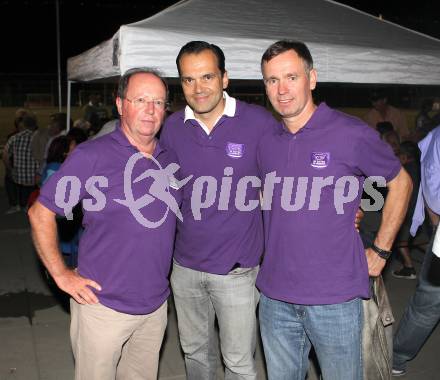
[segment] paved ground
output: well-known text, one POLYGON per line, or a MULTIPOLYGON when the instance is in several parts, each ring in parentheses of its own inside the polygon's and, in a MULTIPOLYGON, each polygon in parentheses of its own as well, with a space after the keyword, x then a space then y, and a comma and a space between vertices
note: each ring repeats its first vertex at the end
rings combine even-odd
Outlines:
MULTIPOLYGON (((68 338, 69 320, 69 313, 63 306, 63 299, 49 288, 40 268, 32 247, 27 220, 24 214, 4 215, 6 208, 3 189, 0 188, 0 380, 73 380, 73 361, 68 338)), ((159 376, 160 380, 185 379, 183 360, 178 341, 175 312, 171 302, 168 329, 162 351, 159 376)), ((440 345, 440 329, 436 329, 416 359, 410 364, 408 375, 403 379, 414 380, 429 380, 440 379, 440 362, 438 353, 440 345)), ((387 284, 396 318, 400 318, 404 307, 415 286, 415 281, 397 280, 386 274, 387 284)), ((266 379, 261 348, 259 344, 257 355, 259 370, 259 379, 266 379)), ((309 375, 309 380, 317 379, 313 365, 309 375)), ((414 252, 415 259, 420 262, 423 256, 421 252, 414 252)), ((219 379, 223 378, 219 368, 219 379)), ((421 265, 416 261, 417 268, 421 265)))

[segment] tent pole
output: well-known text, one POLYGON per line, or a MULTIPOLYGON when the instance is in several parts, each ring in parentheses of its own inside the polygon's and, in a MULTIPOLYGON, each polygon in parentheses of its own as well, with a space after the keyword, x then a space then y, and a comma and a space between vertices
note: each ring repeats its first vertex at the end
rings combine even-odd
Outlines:
POLYGON ((70 124, 71 106, 71 87, 72 81, 68 80, 67 83, 67 105, 66 103, 67 109, 67 131, 71 130, 70 129, 70 124))
POLYGON ((57 48, 57 52, 58 84, 58 104, 59 112, 61 112, 62 108, 62 100, 61 79, 61 68, 60 47, 60 30, 59 9, 59 2, 60 1, 56 0, 55 4, 56 6, 56 26, 57 48))

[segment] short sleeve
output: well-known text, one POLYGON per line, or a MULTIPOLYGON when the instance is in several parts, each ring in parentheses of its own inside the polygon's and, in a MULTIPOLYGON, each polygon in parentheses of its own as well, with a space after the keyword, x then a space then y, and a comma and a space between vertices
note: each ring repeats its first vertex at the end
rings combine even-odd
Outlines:
POLYGON ((357 167, 365 177, 374 176, 379 176, 384 177, 387 183, 397 176, 401 168, 400 160, 395 155, 390 146, 380 138, 379 134, 374 130, 365 125, 362 128, 357 142, 354 146, 354 154, 356 158, 357 167))
POLYGON ((38 201, 50 210, 59 215, 65 215, 87 195, 85 185, 87 181, 93 174, 93 163, 90 157, 90 150, 86 150, 79 146, 72 152, 60 168, 47 181, 41 189, 38 201))
POLYGON ((269 111, 265 111, 265 113, 267 117, 265 122, 263 138, 266 133, 272 133, 278 129, 280 128, 280 122, 277 120, 275 118, 269 111))
POLYGON ((7 141, 4 147, 4 149, 8 151, 9 155, 10 153, 11 155, 10 148, 13 144, 15 140, 15 135, 14 135, 10 137, 7 141))

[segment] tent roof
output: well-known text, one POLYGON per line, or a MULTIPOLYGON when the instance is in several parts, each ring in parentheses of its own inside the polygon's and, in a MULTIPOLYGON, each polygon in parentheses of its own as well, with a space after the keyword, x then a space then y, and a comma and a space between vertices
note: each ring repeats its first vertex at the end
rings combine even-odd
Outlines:
POLYGON ((227 69, 230 79, 261 79, 259 62, 264 51, 274 41, 287 38, 305 42, 310 49, 318 72, 318 81, 326 82, 440 85, 440 40, 410 30, 330 0, 274 0, 267 2, 256 0, 184 0, 143 21, 121 26, 113 38, 79 55, 68 60, 68 76, 70 80, 85 81, 116 76, 133 67, 145 66, 158 68, 166 77, 177 77, 175 59, 182 45, 191 40, 204 40, 219 45, 225 53, 227 69))

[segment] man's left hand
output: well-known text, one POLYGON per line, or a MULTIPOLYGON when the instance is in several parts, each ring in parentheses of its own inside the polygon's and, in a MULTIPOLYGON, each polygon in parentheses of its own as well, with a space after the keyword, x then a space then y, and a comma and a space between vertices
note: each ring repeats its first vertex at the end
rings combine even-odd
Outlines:
POLYGON ((365 252, 367 259, 368 268, 369 276, 374 277, 376 277, 380 275, 386 263, 386 260, 382 258, 374 251, 370 248, 369 248, 365 250, 365 252))

